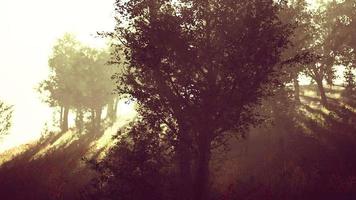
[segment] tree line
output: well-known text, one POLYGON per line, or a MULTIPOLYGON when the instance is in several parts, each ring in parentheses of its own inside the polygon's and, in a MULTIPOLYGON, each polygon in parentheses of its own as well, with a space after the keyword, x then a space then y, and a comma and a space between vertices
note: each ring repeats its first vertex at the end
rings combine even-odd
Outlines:
POLYGON ((100 195, 117 199, 183 199, 206 200, 211 198, 210 181, 210 164, 214 150, 225 147, 232 136, 244 137, 250 128, 259 125, 265 118, 256 110, 261 104, 262 100, 283 90, 287 90, 293 85, 295 102, 300 104, 299 77, 304 74, 313 80, 320 95, 320 104, 325 107, 329 107, 329 101, 325 91, 325 84, 332 85, 336 77, 336 70, 342 65, 346 67, 345 78, 345 92, 354 93, 355 39, 352 34, 356 26, 355 0, 346 0, 341 2, 333 1, 321 4, 317 10, 311 10, 306 1, 300 0, 293 1, 251 0, 234 1, 226 0, 194 0, 168 1, 141 0, 119 1, 115 3, 117 25, 114 32, 104 33, 105 36, 118 42, 113 45, 113 62, 118 64, 125 60, 125 73, 117 79, 123 85, 118 88, 121 93, 130 95, 139 105, 140 116, 131 128, 119 135, 121 142, 112 150, 110 158, 95 167, 105 178, 97 180, 100 195), (165 180, 175 176, 173 183, 165 180), (113 188, 104 186, 112 181, 113 188))
POLYGON ((95 199, 102 197, 117 199, 161 199, 204 200, 211 199, 211 161, 216 149, 224 149, 233 137, 244 138, 251 128, 260 125, 266 118, 258 110, 265 99, 293 88, 294 103, 301 104, 299 77, 304 74, 313 80, 320 95, 320 106, 328 108, 330 103, 325 90, 326 85, 332 86, 336 78, 336 72, 341 66, 345 67, 345 94, 352 96, 355 90, 355 56, 356 40, 352 35, 356 26, 356 0, 332 1, 321 4, 317 10, 311 10, 305 0, 281 1, 267 0, 242 0, 238 1, 226 0, 135 0, 125 1, 117 0, 115 4, 116 18, 116 26, 114 31, 101 34, 112 41, 110 53, 83 46, 67 35, 56 44, 49 62, 52 73, 48 80, 41 83, 39 90, 48 97, 44 99, 52 106, 60 108, 60 125, 63 131, 68 130, 68 114, 70 110, 75 110, 77 126, 82 127, 84 115, 88 112, 94 129, 99 128, 103 107, 108 104, 110 112, 116 110, 114 101, 110 91, 115 90, 121 95, 127 95, 138 104, 139 115, 131 125, 118 133, 119 142, 113 147, 105 160, 91 162, 100 175, 96 182, 95 192, 90 194, 95 199), (111 78, 115 71, 102 69, 109 60, 112 65, 119 66, 122 72, 113 77, 117 84, 116 88, 112 88, 111 78))

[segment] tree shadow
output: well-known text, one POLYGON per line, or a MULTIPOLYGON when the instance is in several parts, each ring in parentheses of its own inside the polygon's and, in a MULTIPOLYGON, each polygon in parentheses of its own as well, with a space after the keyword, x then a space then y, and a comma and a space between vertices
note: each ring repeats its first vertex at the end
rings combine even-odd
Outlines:
POLYGON ((0 193, 2 199, 40 199, 77 199, 79 196, 78 191, 88 183, 92 176, 92 173, 85 164, 82 159, 88 152, 93 142, 103 135, 103 131, 97 132, 88 132, 84 134, 75 134, 72 129, 70 132, 62 133, 50 133, 43 137, 34 145, 8 162, 3 164, 0 169, 0 193), (72 134, 67 140, 63 140, 63 142, 58 142, 67 134, 72 134))

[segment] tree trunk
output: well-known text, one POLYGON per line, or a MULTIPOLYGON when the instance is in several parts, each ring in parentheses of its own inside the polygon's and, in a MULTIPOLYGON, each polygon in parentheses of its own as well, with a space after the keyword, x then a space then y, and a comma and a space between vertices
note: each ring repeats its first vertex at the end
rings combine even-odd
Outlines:
POLYGON ((298 77, 297 77, 293 79, 294 89, 294 96, 295 100, 297 103, 301 103, 300 98, 300 87, 298 79, 298 77))
POLYGON ((324 86, 323 85, 322 80, 316 80, 316 81, 320 95, 321 99, 321 103, 323 106, 327 106, 328 102, 327 103, 327 98, 325 92, 324 86))
POLYGON ((91 110, 91 128, 93 132, 95 129, 95 118, 96 120, 95 113, 95 109, 91 108, 90 112, 91 110))
POLYGON ((83 130, 84 126, 84 122, 83 117, 84 119, 83 110, 79 108, 78 110, 77 108, 76 119, 76 126, 78 130, 78 131, 80 134, 83 130))
POLYGON ((62 105, 60 108, 60 115, 59 126, 62 130, 63 124, 63 111, 64 109, 62 105))
POLYGON ((210 177, 209 168, 209 164, 211 153, 210 149, 211 143, 206 134, 202 137, 201 137, 198 145, 199 153, 197 161, 197 170, 195 184, 195 200, 209 200, 210 189, 209 186, 209 175, 210 177))
POLYGON ((179 190, 179 199, 186 200, 191 200, 192 198, 192 188, 193 184, 192 175, 192 160, 191 143, 191 139, 188 132, 186 128, 184 128, 184 125, 180 125, 179 133, 178 137, 179 144, 178 142, 177 153, 178 160, 179 174, 180 180, 179 185, 180 189, 179 190))
POLYGON ((107 114, 106 118, 113 122, 114 120, 114 109, 115 99, 113 98, 111 99, 110 99, 108 104, 107 107, 107 114))
POLYGON ((115 97, 114 104, 114 109, 113 111, 114 117, 115 122, 117 117, 117 113, 119 98, 118 97, 115 97))
POLYGON ((68 131, 68 123, 69 107, 67 106, 65 106, 64 109, 63 121, 62 126, 62 131, 64 132, 68 131))
POLYGON ((101 126, 101 122, 102 108, 100 107, 101 108, 97 108, 95 112, 95 123, 94 121, 95 125, 95 129, 96 131, 100 131, 101 126))

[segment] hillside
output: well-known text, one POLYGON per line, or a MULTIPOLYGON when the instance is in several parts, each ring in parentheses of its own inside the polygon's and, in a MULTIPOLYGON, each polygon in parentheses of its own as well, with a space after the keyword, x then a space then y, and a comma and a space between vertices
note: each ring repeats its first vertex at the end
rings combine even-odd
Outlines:
POLYGON ((320 105, 320 99, 314 90, 315 86, 303 86, 301 92, 301 104, 294 104, 289 101, 277 100, 273 101, 275 111, 271 126, 268 122, 260 128, 252 129, 246 140, 231 141, 231 149, 228 156, 223 159, 219 158, 215 165, 218 172, 214 175, 216 182, 216 190, 226 194, 226 199, 313 199, 341 199, 350 200, 356 197, 356 174, 355 170, 356 162, 355 156, 356 148, 356 92, 346 98, 342 95, 343 87, 338 86, 327 90, 329 104, 327 108, 320 105))
POLYGON ((78 198, 81 190, 88 182, 91 179, 92 175, 86 163, 83 159, 99 159, 103 157, 108 149, 115 142, 112 138, 116 134, 118 130, 126 126, 133 119, 130 117, 120 117, 117 122, 107 127, 104 132, 99 134, 87 132, 85 133, 79 133, 73 128, 66 132, 60 133, 49 132, 44 135, 35 143, 24 145, 8 151, 1 155, 4 161, 0 170, 0 193, 1 199, 71 199, 78 198), (18 193, 19 189, 23 192, 18 193))
MULTIPOLYGON (((216 156, 211 167, 215 168, 213 176, 215 190, 229 195, 236 194, 243 199, 259 199, 271 193, 285 190, 292 194, 300 194, 311 189, 321 191, 325 189, 317 186, 322 181, 326 182, 330 191, 346 191, 352 193, 356 187, 356 174, 354 168, 356 161, 354 154, 356 147, 356 97, 342 98, 343 87, 335 87, 326 91, 331 105, 328 108, 321 106, 313 86, 303 86, 301 94, 302 105, 292 105, 288 99, 278 99, 266 104, 266 107, 272 107, 274 111, 272 125, 267 121, 262 127, 252 129, 245 139, 231 140, 228 156, 216 156)), ((105 153, 114 143, 112 137, 118 130, 127 126, 132 118, 119 118, 118 122, 111 125, 106 125, 106 130, 102 134, 88 133, 77 133, 74 128, 64 133, 48 133, 35 143, 19 147, 2 155, 3 159, 7 158, 0 168, 0 189, 1 199, 7 200, 80 199, 85 187, 95 175, 89 168, 83 158, 98 159, 105 157, 105 153)))

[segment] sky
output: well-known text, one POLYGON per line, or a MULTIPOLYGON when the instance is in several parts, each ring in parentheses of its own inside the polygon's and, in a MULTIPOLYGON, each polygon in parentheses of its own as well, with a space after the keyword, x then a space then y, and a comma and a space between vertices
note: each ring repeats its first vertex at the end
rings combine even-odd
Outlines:
POLYGON ((95 37, 97 31, 106 31, 110 30, 114 27, 113 12, 113 6, 114 0, 0 0, 0 99, 14 106, 13 126, 9 137, 0 142, 0 152, 9 148, 38 138, 46 122, 52 119, 52 110, 40 101, 39 96, 35 89, 39 82, 47 77, 48 73, 48 58, 51 53, 52 47, 57 39, 67 32, 74 33, 83 42, 95 46, 100 46, 105 43, 102 39, 95 37))

